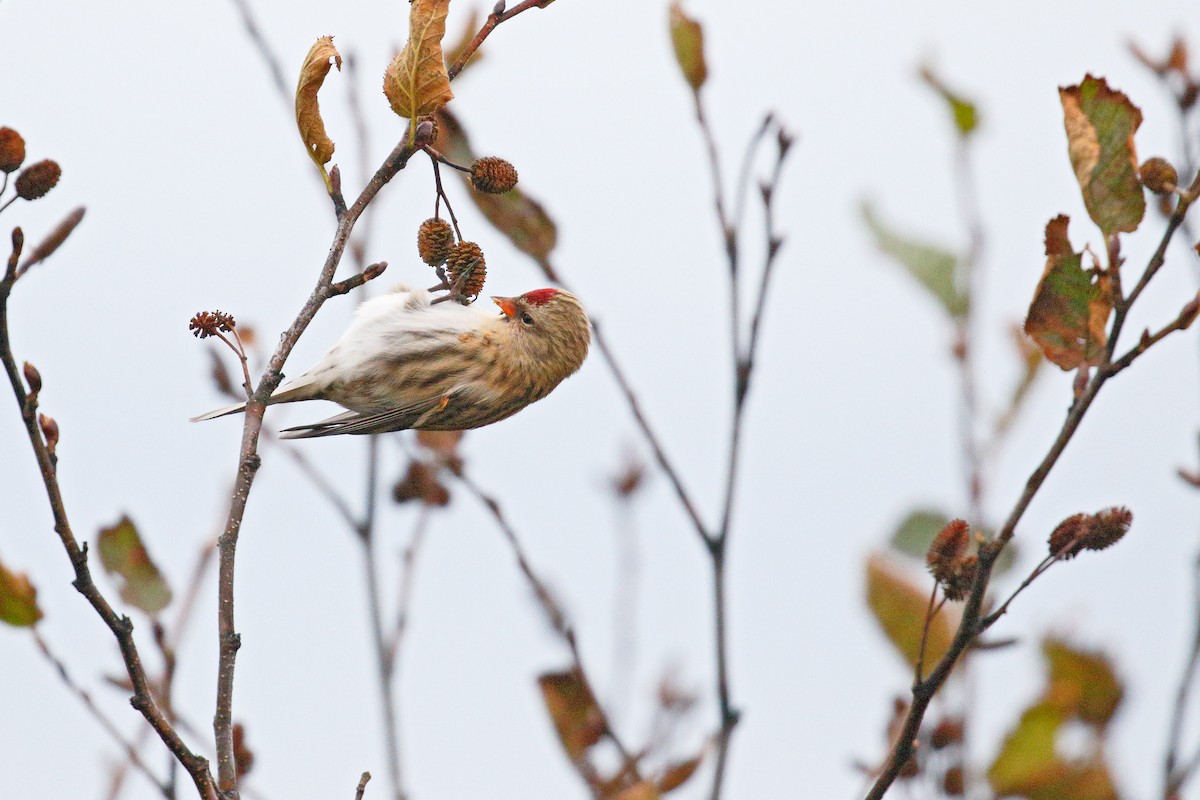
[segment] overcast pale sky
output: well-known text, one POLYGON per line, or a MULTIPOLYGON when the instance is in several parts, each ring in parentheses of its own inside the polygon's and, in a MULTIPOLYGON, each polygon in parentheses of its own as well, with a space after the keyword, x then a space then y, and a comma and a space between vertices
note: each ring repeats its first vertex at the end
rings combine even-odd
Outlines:
MULTIPOLYGON (((1176 123, 1165 95, 1126 49, 1130 38, 1161 54, 1175 31, 1200 44, 1194 3, 794 3, 691 1, 686 8, 706 25, 710 79, 705 91, 728 173, 763 111, 772 109, 799 138, 779 198, 779 225, 788 238, 771 298, 749 415, 730 566, 733 695, 744 716, 733 743, 728 798, 851 797, 863 783, 852 762, 879 757, 891 699, 911 678, 864 609, 862 562, 915 505, 964 514, 950 328, 927 296, 873 248, 856 209, 866 197, 894 224, 955 248, 964 244, 951 178, 953 135, 940 102, 915 76, 924 59, 981 108, 975 163, 988 235, 979 318, 981 391, 989 409, 1000 405, 1016 373, 1005 330, 1023 315, 1042 268, 1042 226, 1057 213, 1071 214, 1074 243, 1094 242, 1067 159, 1057 87, 1101 74, 1144 109, 1139 155, 1178 153, 1176 123)), ((57 158, 64 177, 51 196, 3 213, 33 240, 79 203, 88 216, 60 253, 22 280, 10 306, 14 348, 44 375, 43 406, 61 425, 60 478, 80 538, 129 512, 177 588, 221 518, 241 429, 234 419, 189 426, 187 418, 222 402, 208 383, 209 347, 186 332, 197 309, 227 309, 273 343, 307 296, 333 234, 332 214, 293 125, 231 3, 4 2, 0 8, 8 67, 0 84, 0 121, 25 135, 30 159, 57 158)), ((718 513, 729 405, 725 273, 691 101, 671 57, 664 2, 563 0, 499 28, 452 102, 480 152, 506 156, 560 224, 554 261, 610 336, 658 431, 707 517, 718 513)), ((1021 598, 995 632, 1021 644, 977 662, 978 758, 983 763, 1042 681, 1037 639, 1049 630, 1112 653, 1129 690, 1110 748, 1120 784, 1133 797, 1156 792, 1173 688, 1192 629, 1190 569, 1198 548, 1197 497, 1173 473, 1196 464, 1200 411, 1195 332, 1171 338, 1107 387, 1018 531, 1024 572, 1038 560, 1045 534, 1065 515, 1122 503, 1135 511, 1133 533, 1114 550, 1059 566, 1021 598)), ((647 452, 603 362, 595 355, 546 401, 463 441, 473 477, 495 494, 575 621, 585 658, 633 739, 657 679, 668 667, 705 701, 684 745, 695 746, 714 725, 708 565, 665 480, 655 473, 633 509, 639 563, 634 683, 626 694, 613 677, 615 635, 619 520, 605 486, 626 452, 647 452)), ((238 622, 243 637, 234 707, 259 758, 249 783, 267 797, 350 797, 363 769, 378 776, 367 797, 384 797, 385 772, 357 543, 287 458, 267 453, 239 547, 238 622)), ((400 686, 405 775, 413 798, 585 797, 548 724, 534 678, 568 661, 542 623, 500 534, 480 507, 459 490, 450 509, 436 513, 419 567, 400 686)), ((138 727, 124 697, 99 679, 122 671, 109 634, 73 590, 14 404, 0 398, 0 559, 38 583, 45 637, 126 732, 138 727)), ((26 632, 4 627, 0 774, 10 797, 101 797, 117 750, 42 661, 26 632)), ((253 9, 291 84, 313 39, 326 34, 359 59, 358 88, 369 111, 371 167, 379 163, 403 131, 377 88, 391 51, 405 40, 407 3, 257 0, 253 9)), ((1070 397, 1070 376, 1046 371, 988 482, 987 516, 1000 521, 1059 427, 1070 397)), ((382 283, 428 280, 411 243, 431 204, 429 168, 416 160, 378 199, 368 258, 391 263, 382 283)), ((215 594, 210 581, 179 659, 178 702, 207 748, 215 671, 215 594)), ((454 183, 465 232, 488 252, 490 294, 515 294, 545 283, 536 269, 481 220, 454 183)), ((1197 288, 1197 261, 1181 240, 1128 330, 1163 324, 1197 288)), ((348 189, 362 182, 343 74, 332 76, 321 102, 348 189)), ((301 442, 344 491, 359 498, 364 439, 301 442)), ((294 375, 317 358, 345 326, 356 297, 329 302, 288 363, 294 375)), ((414 525, 415 510, 387 508, 381 533, 388 586, 414 525)), ((1124 248, 1131 268, 1143 266, 1162 226, 1153 214, 1124 248)), ((318 408, 270 411, 268 426, 320 418, 318 408)), ((457 35, 472 5, 455 0, 448 29, 457 35)), ((385 446, 387 476, 399 475, 404 453, 385 446)), ((125 797, 154 797, 152 787, 136 777, 125 797)), ((675 796, 703 797, 707 773, 675 796)), ((759 237, 750 229, 747 264, 759 264, 759 237)))

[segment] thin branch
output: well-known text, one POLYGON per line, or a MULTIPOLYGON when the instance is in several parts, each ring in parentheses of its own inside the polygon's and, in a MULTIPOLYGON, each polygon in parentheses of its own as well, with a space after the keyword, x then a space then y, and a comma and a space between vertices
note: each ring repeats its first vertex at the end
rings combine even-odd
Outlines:
POLYGON ((1200 306, 1200 295, 1185 307, 1176 318, 1154 334, 1144 333, 1139 342, 1120 358, 1102 367, 1105 372, 1111 377, 1129 366, 1150 347, 1167 336, 1174 332, 1186 330, 1195 320, 1197 311, 1200 306))
POLYGON ((362 800, 365 790, 367 784, 370 780, 372 776, 369 772, 363 772, 356 789, 355 800, 362 800))
MULTIPOLYGON (((706 549, 712 548, 712 539, 676 469, 668 457, 657 435, 643 412, 638 397, 620 365, 597 320, 592 317, 593 340, 614 378, 643 436, 653 452, 655 460, 673 488, 681 505, 706 549)), ((550 278, 561 284, 561 280, 550 278)))
POLYGON ((125 738, 115 725, 94 702, 89 692, 74 682, 67 670, 65 664, 52 652, 36 627, 32 627, 31 633, 38 650, 52 665, 67 688, 79 698, 92 716, 112 739, 118 744, 128 761, 154 785, 164 797, 170 798, 172 794, 168 785, 156 776, 140 757, 135 746, 125 738))
POLYGON ((967 233, 968 245, 961 263, 961 277, 963 290, 967 299, 965 311, 957 322, 956 360, 958 365, 960 397, 959 407, 960 441, 965 469, 969 513, 973 525, 983 525, 983 462, 977 428, 978 404, 974 365, 974 314, 976 290, 979 280, 978 272, 985 240, 973 167, 971 161, 970 140, 965 136, 959 136, 955 172, 959 208, 967 233))
POLYGON ((368 444, 367 471, 365 483, 365 512, 358 532, 362 543, 371 636, 379 686, 388 766, 394 799, 403 800, 404 796, 400 758, 399 733, 394 686, 394 665, 389 658, 384 629, 381 592, 378 573, 379 569, 376 531, 379 460, 379 436, 371 435, 368 444))
MULTIPOLYGON (((1180 751, 1182 746, 1183 725, 1190 695, 1197 676, 1197 668, 1200 663, 1200 557, 1193 563, 1193 621, 1195 625, 1191 647, 1176 689, 1169 730, 1167 751, 1164 766, 1164 780, 1163 799, 1168 800, 1178 796, 1183 784, 1190 774, 1190 770, 1179 768, 1180 751)), ((1197 763, 1194 756, 1190 763, 1197 763)))
POLYGON ((312 292, 292 324, 284 333, 245 411, 236 482, 225 528, 219 540, 218 615, 219 644, 217 701, 213 722, 217 748, 218 784, 222 793, 232 800, 238 797, 232 733, 232 699, 237 650, 240 646, 240 637, 236 630, 234 612, 234 580, 237 544, 248 498, 260 461, 257 449, 267 400, 280 383, 284 364, 299 338, 328 297, 334 274, 340 262, 354 225, 376 195, 407 163, 413 152, 425 142, 418 140, 410 146, 404 139, 394 148, 351 206, 339 218, 331 247, 312 292))
POLYGON ((273 432, 264 433, 264 438, 274 444, 278 443, 287 456, 291 458, 301 473, 312 485, 322 497, 326 499, 351 530, 358 533, 362 524, 346 501, 328 479, 300 448, 279 440, 273 432))
POLYGON ((171 752, 187 770, 202 798, 212 798, 215 792, 207 760, 190 750, 163 713, 155 698, 132 635, 133 623, 127 616, 118 615, 94 583, 87 561, 87 546, 79 544, 70 525, 57 478, 55 462, 47 447, 37 419, 37 396, 27 394, 11 348, 7 316, 8 301, 15 281, 16 269, 24 239, 18 227, 12 234, 13 250, 0 286, 0 359, 9 378, 39 469, 55 523, 55 529, 75 572, 74 586, 88 601, 116 638, 134 693, 130 703, 143 715, 171 752))
POLYGON ((392 631, 387 641, 386 654, 387 661, 394 671, 397 667, 402 644, 408 629, 416 571, 417 560, 426 538, 432 516, 430 506, 422 504, 408 544, 402 555, 397 606, 392 631))
POLYGON ((510 10, 505 11, 505 0, 499 0, 496 5, 475 36, 447 71, 449 80, 454 80, 459 74, 473 55, 497 26, 517 15, 532 8, 543 8, 549 5, 554 0, 525 0, 510 10))
POLYGON ((343 295, 378 277, 388 268, 386 260, 370 265, 359 273, 339 282, 332 283, 328 288, 329 297, 343 295))
POLYGON ((290 99, 287 82, 284 76, 280 62, 266 41, 254 17, 247 0, 232 0, 239 12, 248 36, 257 49, 264 62, 276 91, 285 102, 290 99))
MULTIPOLYGON (((1163 263, 1170 240, 1182 221, 1190 203, 1182 197, 1167 225, 1159 245, 1137 285, 1126 301, 1116 307, 1106 352, 1108 364, 1097 369, 1074 402, 1057 436, 1042 460, 1029 477, 1023 490, 995 539, 980 548, 977 577, 965 602, 961 621, 946 653, 926 679, 912 688, 913 699, 902 730, 885 766, 866 796, 867 800, 880 800, 897 777, 914 750, 914 744, 929 703, 948 677, 957 660, 981 631, 981 609, 993 568, 1002 549, 1013 537, 1017 525, 1071 439, 1104 383, 1113 375, 1111 358, 1129 308, 1163 263)), ((1200 178, 1199 173, 1187 193, 1195 198, 1200 178)))
POLYGON ((735 207, 731 222, 734 229, 739 230, 742 223, 746 199, 749 193, 749 180, 758 149, 774 121, 774 113, 768 112, 763 118, 759 127, 752 136, 746 148, 740 169, 734 197, 735 207))
MULTIPOLYGON (((583 664, 574 629, 545 584, 536 574, 529 562, 515 530, 508 521, 496 499, 482 490, 465 472, 460 470, 456 476, 464 487, 488 510, 512 550, 520 571, 526 580, 552 628, 569 650, 575 668, 586 683, 590 684, 583 664)), ((622 760, 623 768, 631 773, 637 781, 641 780, 638 772, 636 756, 625 745, 615 730, 607 714, 597 701, 596 706, 605 735, 614 745, 622 760)), ((595 697, 595 693, 589 686, 589 692, 595 697)))
MULTIPOLYGON (((775 230, 774 213, 774 197, 780 181, 782 166, 791 145, 791 138, 780 128, 776 160, 770 178, 760 186, 765 222, 765 256, 747 343, 743 351, 740 332, 737 228, 729 228, 720 196, 716 203, 718 222, 726 233, 730 271, 731 323, 733 330, 733 349, 734 401, 732 413, 723 507, 718 528, 711 538, 710 554, 713 568, 714 634, 717 691, 720 717, 711 800, 718 800, 722 789, 732 732, 741 716, 732 703, 728 663, 727 607, 726 596, 726 548, 732 524, 746 407, 759 343, 759 333, 772 273, 782 242, 775 230)), ((708 143, 715 190, 720 192, 720 181, 714 145, 697 93, 697 116, 708 143)), ((771 123, 769 115, 761 131, 771 123)))

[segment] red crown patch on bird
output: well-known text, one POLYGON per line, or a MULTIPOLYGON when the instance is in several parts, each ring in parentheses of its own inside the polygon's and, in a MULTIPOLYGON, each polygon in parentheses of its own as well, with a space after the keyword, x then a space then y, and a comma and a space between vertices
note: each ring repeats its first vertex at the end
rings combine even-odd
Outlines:
POLYGON ((560 293, 559 290, 552 288, 544 288, 527 292, 523 295, 523 299, 528 303, 535 306, 540 306, 545 304, 560 293))

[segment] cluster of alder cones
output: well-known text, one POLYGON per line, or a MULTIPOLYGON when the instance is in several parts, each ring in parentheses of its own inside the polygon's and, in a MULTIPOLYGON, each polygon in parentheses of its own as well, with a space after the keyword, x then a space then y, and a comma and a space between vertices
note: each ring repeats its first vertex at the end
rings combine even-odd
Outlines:
MULTIPOLYGON (((481 247, 475 242, 463 240, 456 234, 455 226, 436 216, 422 222, 418 231, 417 244, 420 257, 427 264, 435 268, 444 285, 451 289, 452 295, 467 302, 474 300, 482 290, 486 276, 486 262, 481 247)), ((500 194, 515 188, 518 178, 517 171, 509 161, 494 157, 485 157, 476 160, 470 168, 471 182, 476 190, 491 194, 500 194)))

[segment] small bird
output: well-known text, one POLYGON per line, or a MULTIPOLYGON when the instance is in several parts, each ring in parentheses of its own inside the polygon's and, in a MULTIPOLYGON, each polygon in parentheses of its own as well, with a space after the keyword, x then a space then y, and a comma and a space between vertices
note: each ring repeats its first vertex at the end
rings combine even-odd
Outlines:
MULTIPOLYGON (((313 368, 275 390, 269 404, 318 399, 336 402, 349 410, 317 423, 285 429, 282 438, 308 438, 344 434, 371 434, 403 430, 464 430, 485 426, 508 417, 549 394, 560 382, 581 368, 590 344, 589 320, 575 296, 563 290, 545 287, 514 297, 492 297, 502 312, 498 315, 454 302, 433 304, 429 292, 400 285, 387 294, 362 303, 347 330, 313 368)), ((193 423, 243 411, 246 403, 238 403, 195 417, 193 423)))

